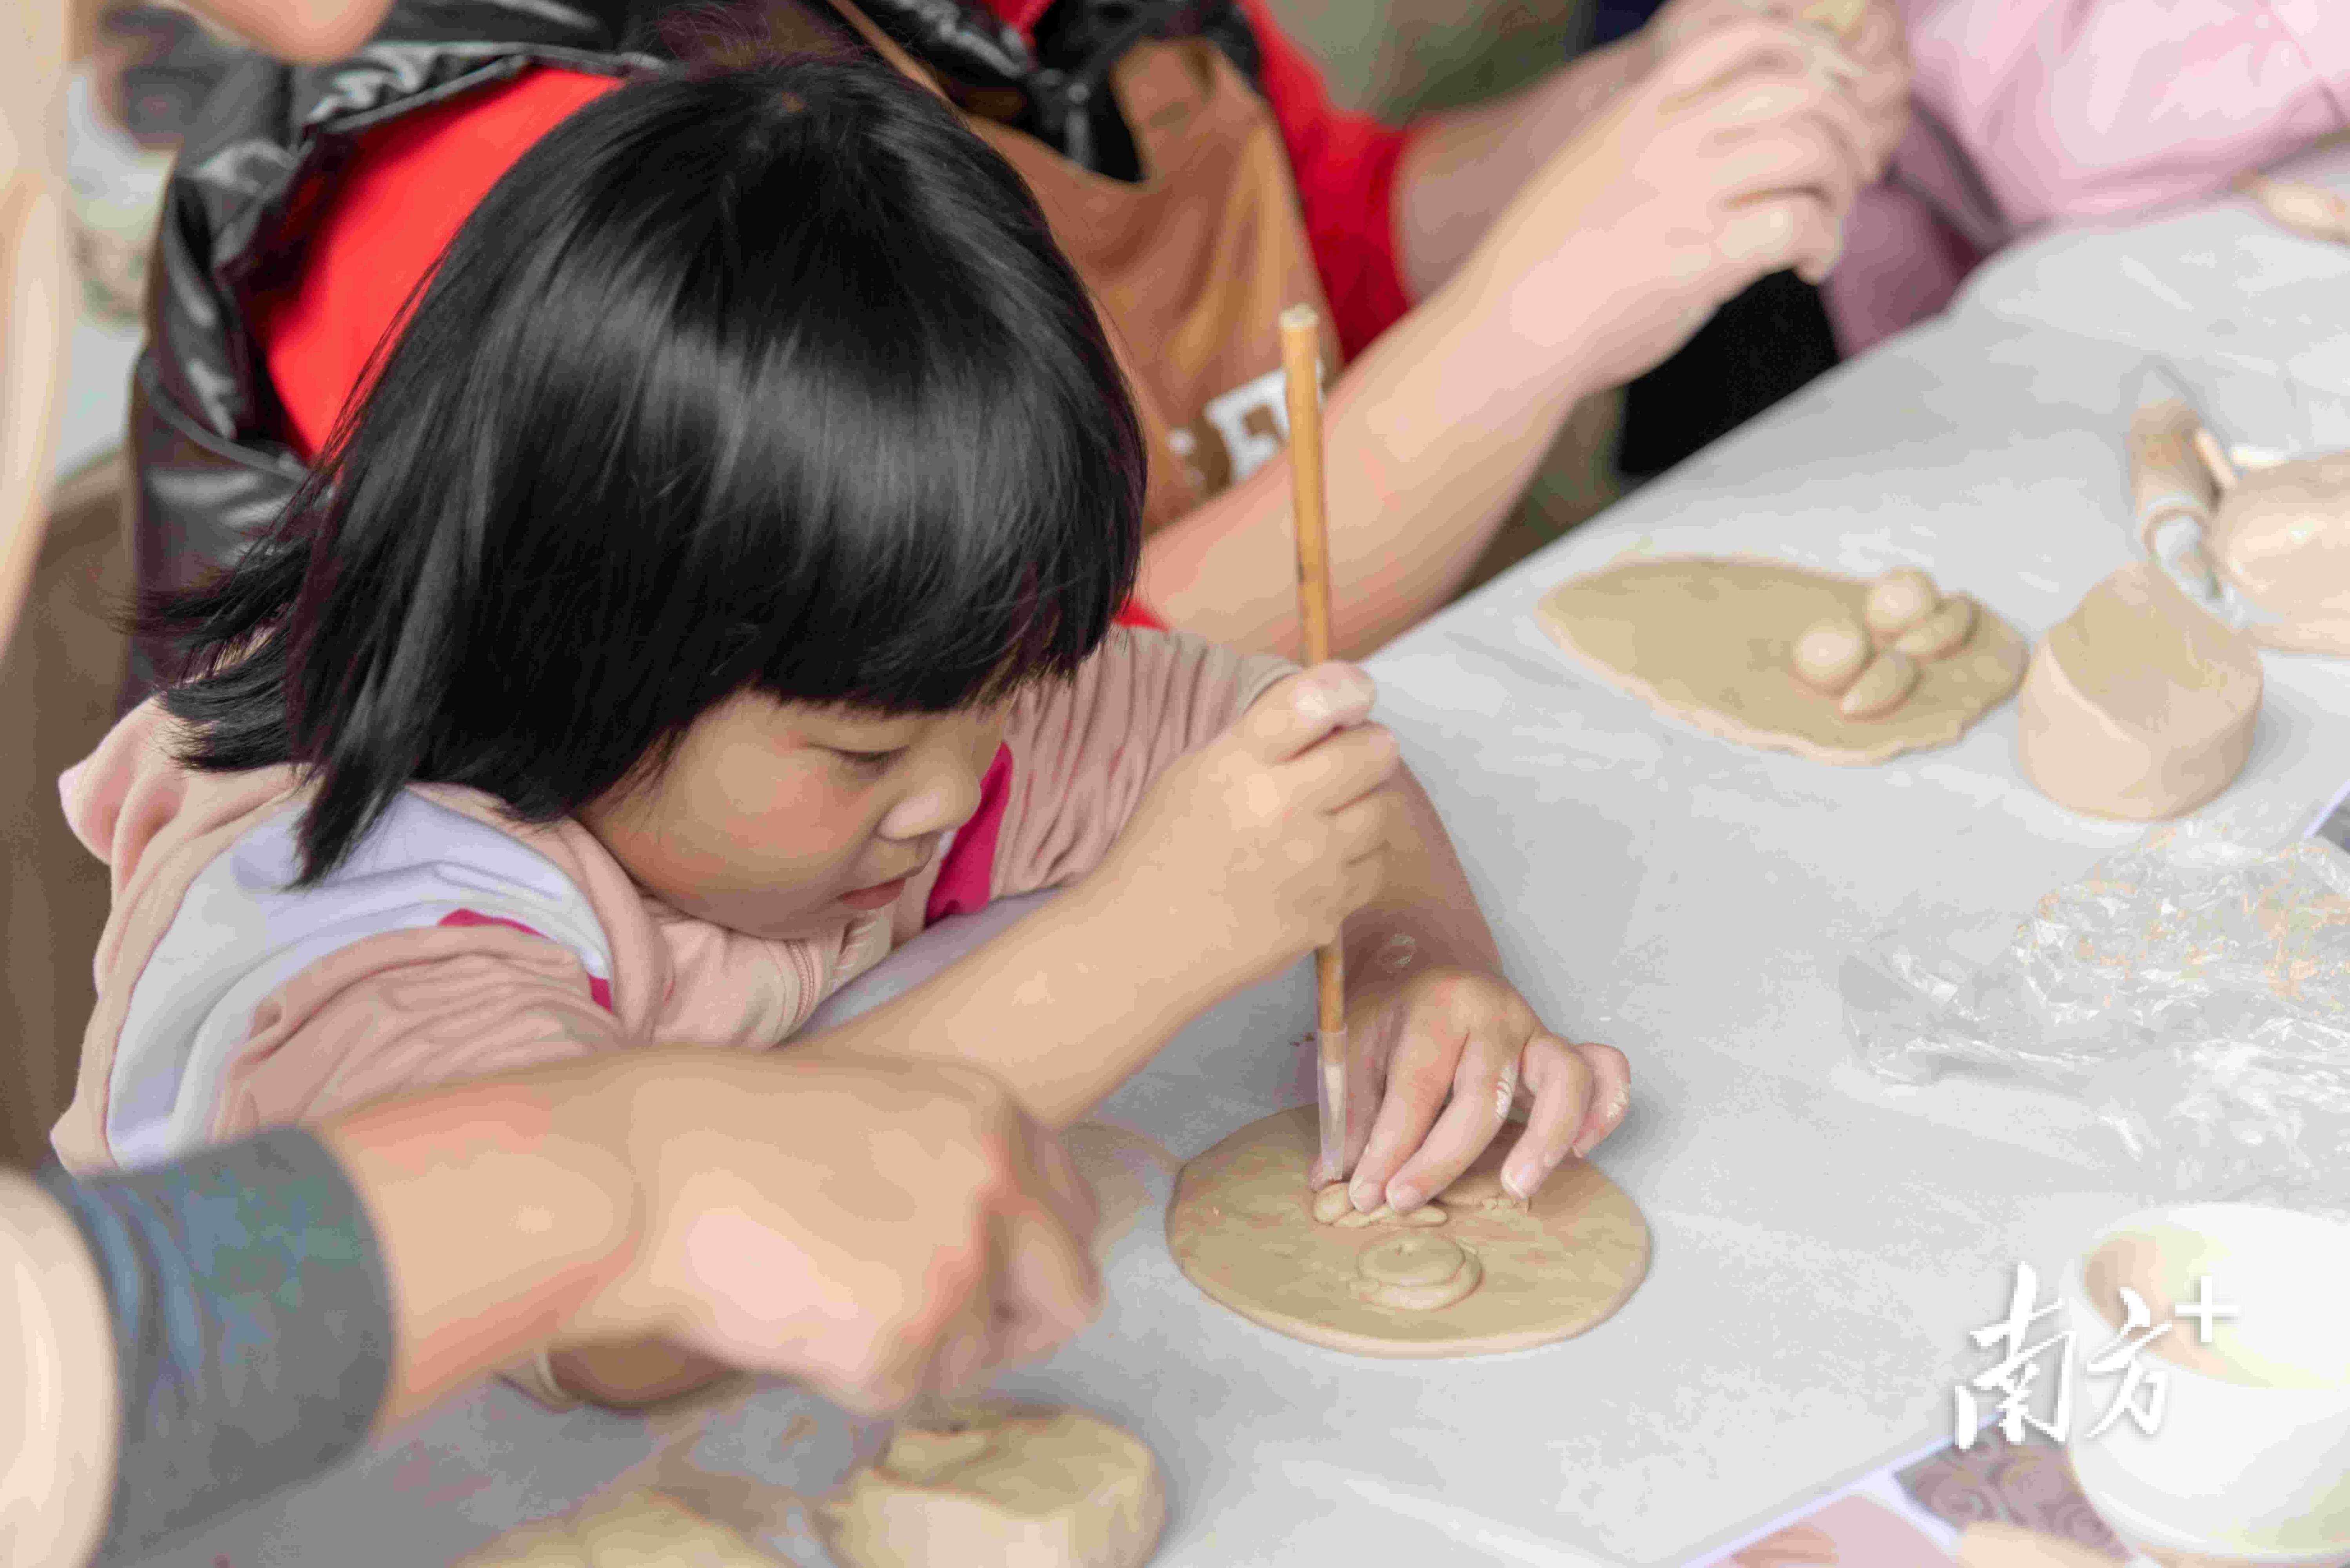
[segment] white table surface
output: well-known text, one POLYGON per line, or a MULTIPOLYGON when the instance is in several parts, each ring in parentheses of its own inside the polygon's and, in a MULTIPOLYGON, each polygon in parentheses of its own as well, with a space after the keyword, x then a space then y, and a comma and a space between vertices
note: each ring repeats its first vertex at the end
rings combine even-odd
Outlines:
MULTIPOLYGON (((1168 1465, 1174 1504, 1164 1567, 1317 1563, 1680 1563, 1948 1428, 1951 1385, 1983 1364, 1964 1335, 1998 1316, 2019 1261, 2049 1272, 2093 1228, 2168 1192, 2072 1106, 1964 1083, 1895 1091, 1855 1065, 1839 1013, 1837 970, 1868 934, 1890 923, 2013 915, 2137 832, 2077 817, 2035 794, 2016 771, 2011 708, 1945 750, 1855 771, 1750 752, 1675 727, 1570 667, 1528 617, 1548 586, 1630 549, 1766 553, 1846 572, 1917 563, 2035 636, 2126 556, 2122 434, 2138 367, 2152 350, 2193 369, 2222 418, 2261 422, 2293 406, 2279 372, 2304 382, 2300 402, 2350 389, 2350 253, 2283 237, 2237 202, 2144 226, 2063 233, 2002 258, 1947 317, 1848 366, 1399 641, 1370 663, 1409 762, 1445 815, 1515 980, 1555 1026, 1620 1045, 1635 1064, 1635 1110, 1598 1161, 1643 1206, 1657 1237, 1652 1276, 1615 1320, 1565 1345, 1450 1364, 1365 1362, 1280 1338, 1216 1308, 1176 1273, 1159 1229, 1168 1178, 1153 1173, 1139 1220, 1108 1251, 1111 1303, 1101 1323, 1005 1390, 1085 1405, 1137 1429, 1168 1465)), ((641 1422, 590 1411, 550 1418, 497 1386, 458 1402, 359 1466, 211 1532, 172 1563, 436 1563, 588 1494, 655 1446, 641 1422)), ((1311 972, 1303 969, 1215 1009, 1101 1111, 1186 1158, 1255 1116, 1312 1097, 1305 1054, 1289 1047, 1311 1024, 1311 972)), ((2350 774, 2350 665, 2272 656, 2256 751, 2235 795, 2319 804, 2350 774)), ((850 1431, 837 1417, 779 1387, 713 1427, 698 1457, 821 1491, 843 1464, 850 1431), (792 1413, 816 1417, 816 1436, 784 1450, 773 1439, 792 1413)), ((870 997, 974 934, 938 932, 860 984, 870 997)))

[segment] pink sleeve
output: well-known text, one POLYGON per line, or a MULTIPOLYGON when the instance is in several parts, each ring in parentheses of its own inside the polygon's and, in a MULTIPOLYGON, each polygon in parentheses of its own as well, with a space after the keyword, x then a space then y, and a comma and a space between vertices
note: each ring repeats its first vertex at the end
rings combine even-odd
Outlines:
POLYGON ((2021 229, 2057 216, 2103 216, 2215 191, 2241 170, 2273 161, 2345 126, 2350 97, 2350 9, 2333 0, 1942 0, 1910 6, 1918 99, 1963 144, 2011 223, 2021 229))
POLYGON ((427 928, 370 938, 338 950, 297 973, 255 1009, 251 1031, 224 1075, 212 1135, 224 1141, 270 1126, 314 1121, 383 1096, 624 1048, 630 1043, 574 954, 553 941, 517 931, 475 926, 427 928))
POLYGON ((1058 885, 1085 873, 1099 862, 1154 780, 1181 756, 1211 740, 1295 666, 1267 656, 1244 656, 1188 634, 1119 628, 1072 680, 1035 690, 1019 700, 1005 735, 1011 774, 990 880, 992 897, 1003 898, 1058 885))
MULTIPOLYGON (((2334 0, 1903 0, 1918 111, 1942 129, 1977 174, 2012 234, 2054 219, 2110 216, 2220 191, 2241 170, 2272 162, 2350 124, 2350 7, 2334 0)), ((1918 318, 1949 299, 1948 256, 1914 225, 1898 239, 1886 213, 1862 213, 1847 244, 1878 256, 1835 289, 1840 337, 1859 338, 1918 318), (1882 265, 1892 244, 1915 246, 1903 265, 1882 265)), ((1896 173, 1945 211, 1974 205, 1915 131, 1896 161, 1896 173)))
POLYGON ((1823 286, 1823 297, 1841 356, 1853 358, 1891 335, 1943 310, 1981 256, 1924 202, 1908 191, 1888 183, 1863 189, 1846 220, 1844 256, 1823 286))

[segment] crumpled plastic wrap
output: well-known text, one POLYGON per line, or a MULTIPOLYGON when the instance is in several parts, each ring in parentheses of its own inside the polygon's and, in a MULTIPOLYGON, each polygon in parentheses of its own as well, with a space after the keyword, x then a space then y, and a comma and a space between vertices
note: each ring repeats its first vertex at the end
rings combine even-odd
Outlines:
POLYGON ((2079 1096, 2118 1135, 2121 1147, 2189 1198, 2268 1202, 2350 1218, 2350 854, 2237 812, 2167 825, 2041 900, 1987 962, 1974 962, 1988 929, 1887 931, 1846 962, 1840 981, 1848 1032, 1864 1064, 1887 1080, 1923 1085, 1953 1069, 2021 1081, 2079 1096))

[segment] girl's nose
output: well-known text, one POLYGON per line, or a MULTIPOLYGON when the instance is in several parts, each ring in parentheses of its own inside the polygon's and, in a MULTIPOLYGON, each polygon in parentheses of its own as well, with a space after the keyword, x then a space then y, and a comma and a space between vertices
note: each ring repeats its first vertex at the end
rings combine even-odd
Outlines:
POLYGON ((958 828, 976 812, 980 799, 980 777, 967 766, 959 762, 942 764, 886 815, 880 827, 881 836, 896 841, 911 841, 958 828))

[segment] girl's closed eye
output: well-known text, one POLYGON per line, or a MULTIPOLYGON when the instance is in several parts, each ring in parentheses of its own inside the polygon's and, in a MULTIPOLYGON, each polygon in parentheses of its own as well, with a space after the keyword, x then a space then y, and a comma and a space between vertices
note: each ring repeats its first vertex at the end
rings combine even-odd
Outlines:
POLYGON ((876 776, 885 772, 905 754, 906 747, 879 752, 862 752, 836 748, 827 748, 858 772, 876 776))

